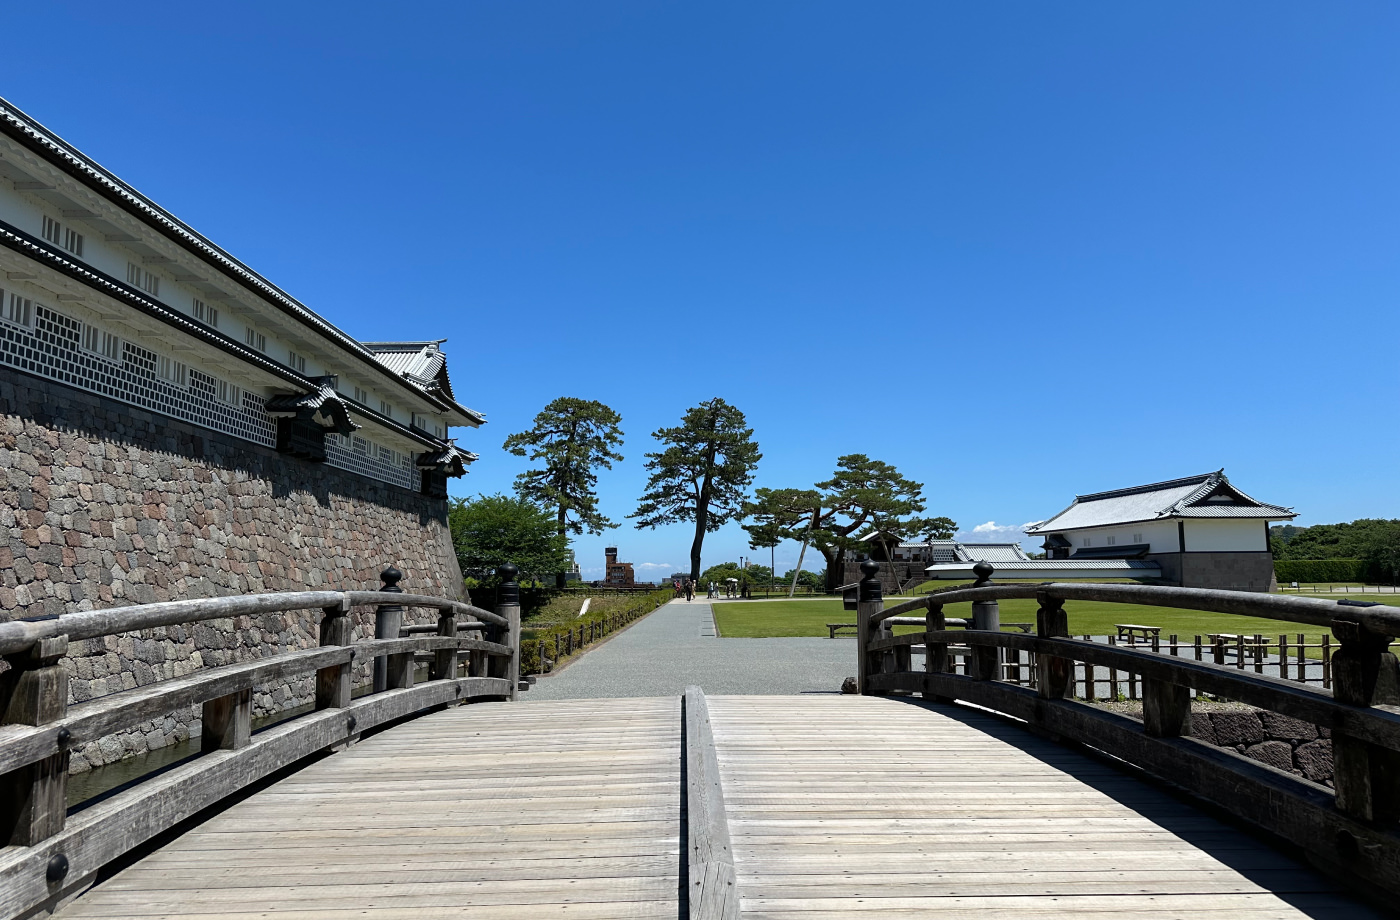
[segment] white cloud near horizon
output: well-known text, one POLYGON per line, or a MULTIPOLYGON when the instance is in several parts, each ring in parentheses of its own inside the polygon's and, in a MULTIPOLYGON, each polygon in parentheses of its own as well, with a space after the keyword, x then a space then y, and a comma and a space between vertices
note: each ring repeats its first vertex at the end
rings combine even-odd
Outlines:
POLYGON ((960 531, 955 538, 965 542, 1022 542, 1033 538, 1028 538, 1024 531, 1037 522, 1033 521, 1018 525, 1000 525, 993 521, 989 521, 975 526, 969 531, 960 531))

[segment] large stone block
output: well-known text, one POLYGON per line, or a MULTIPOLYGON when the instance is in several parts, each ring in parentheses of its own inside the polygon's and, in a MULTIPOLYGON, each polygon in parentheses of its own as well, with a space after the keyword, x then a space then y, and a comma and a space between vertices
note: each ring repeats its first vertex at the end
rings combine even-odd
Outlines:
POLYGON ((1293 757, 1293 748, 1286 741, 1263 741, 1246 749, 1245 754, 1251 758, 1278 769, 1291 772, 1294 768, 1293 757))
POLYGON ((1306 779, 1321 783, 1330 783, 1333 776, 1333 755, 1332 744, 1330 740, 1321 739, 1297 746, 1294 752, 1294 760, 1306 779))
POLYGON ((1257 711, 1242 711, 1240 712, 1216 712, 1211 714, 1218 746, 1254 745, 1264 741, 1266 736, 1257 711))

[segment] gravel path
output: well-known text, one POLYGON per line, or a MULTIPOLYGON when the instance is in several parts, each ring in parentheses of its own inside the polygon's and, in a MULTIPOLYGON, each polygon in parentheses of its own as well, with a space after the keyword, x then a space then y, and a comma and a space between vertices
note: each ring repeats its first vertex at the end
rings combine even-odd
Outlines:
POLYGON ((521 701, 548 699, 678 696, 688 685, 698 685, 709 694, 785 694, 838 692, 843 679, 856 673, 854 639, 807 638, 732 639, 714 638, 711 604, 699 598, 694 602, 672 601, 602 645, 589 651, 556 675, 541 676, 533 688, 520 696, 521 701))

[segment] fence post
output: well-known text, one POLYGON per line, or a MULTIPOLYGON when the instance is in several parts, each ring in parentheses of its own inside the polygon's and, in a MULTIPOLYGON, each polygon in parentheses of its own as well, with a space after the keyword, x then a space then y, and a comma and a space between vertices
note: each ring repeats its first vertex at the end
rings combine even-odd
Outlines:
MULTIPOLYGON (((315 706, 317 710, 332 708, 343 708, 350 704, 352 689, 352 672, 350 662, 317 670, 315 706)), ((349 608, 348 597, 342 596, 340 604, 323 609, 323 618, 319 628, 320 646, 325 647, 351 645, 352 625, 348 616, 349 608)))
POLYGON ((871 560, 866 560, 859 565, 864 577, 858 584, 857 606, 858 692, 863 695, 884 695, 870 688, 869 679, 871 675, 880 673, 884 656, 883 652, 872 653, 868 649, 868 644, 885 631, 880 623, 871 623, 872 618, 883 610, 882 588, 878 578, 879 564, 871 560))
MULTIPOLYGON (((396 689, 404 686, 405 676, 403 672, 407 670, 407 681, 412 682, 412 657, 411 652, 407 657, 407 668, 401 655, 377 655, 374 660, 374 678, 373 689, 376 694, 392 687, 396 689)), ((403 610, 402 605, 379 605, 376 611, 375 639, 398 639, 402 628, 403 610)), ((398 582, 403 576, 401 571, 391 565, 380 574, 381 586, 380 591, 386 593, 403 593, 403 589, 398 586, 398 582)))
MULTIPOLYGON (((1000 649, 995 646, 972 646, 969 660, 971 675, 974 679, 985 681, 997 679, 1000 656, 1000 649)), ((1000 632, 998 600, 990 601, 976 601, 972 603, 972 621, 969 628, 973 630, 1000 632)), ((976 588, 990 585, 994 567, 986 562, 980 562, 973 566, 973 571, 977 578, 972 587, 976 588)))
MULTIPOLYGON (((1396 787, 1400 773, 1400 755, 1367 740, 1333 730, 1334 780, 1337 807, 1351 817, 1368 822, 1391 822, 1400 817, 1400 790, 1396 787)), ((1370 631, 1358 623, 1334 619, 1332 631, 1341 644, 1331 657, 1333 692, 1337 702, 1363 707, 1400 702, 1397 659, 1389 650, 1390 638, 1370 631)))
MULTIPOLYGON (((43 759, 0 777, 0 845, 31 846, 63 830, 66 816, 66 782, 70 755, 61 731, 60 750, 43 759)), ((0 677, 0 723, 37 726, 61 720, 67 712, 68 674, 58 661, 69 651, 67 635, 38 640, 28 651, 5 657, 11 669, 0 677)))
POLYGON ((519 586, 516 580, 519 570, 515 565, 507 563, 497 568, 496 572, 502 581, 498 589, 496 613, 509 620, 500 643, 510 646, 512 653, 510 658, 505 662, 495 659, 501 669, 497 675, 506 679, 509 683, 508 699, 515 701, 518 697, 520 654, 520 618, 521 614, 519 586))
MULTIPOLYGON (((1073 670, 1074 663, 1073 659, 1037 653, 1036 658, 1037 682, 1037 695, 1042 699, 1063 699, 1068 691, 1072 692, 1073 670)), ((1042 590, 1037 595, 1038 606, 1037 617, 1037 635, 1041 638, 1069 638, 1068 622, 1063 600, 1050 597, 1042 590)))

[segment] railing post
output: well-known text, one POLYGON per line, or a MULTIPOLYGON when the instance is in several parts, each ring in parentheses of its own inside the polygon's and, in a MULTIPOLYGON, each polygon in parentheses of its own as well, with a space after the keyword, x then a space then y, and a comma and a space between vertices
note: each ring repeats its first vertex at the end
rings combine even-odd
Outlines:
POLYGON ((496 613, 508 619, 508 624, 504 629, 505 635, 498 641, 511 647, 512 653, 509 659, 503 662, 499 658, 494 660, 499 671, 496 676, 504 677, 509 683, 508 698, 513 701, 518 698, 518 691, 520 656, 520 617, 521 613, 519 587, 517 580, 519 568, 509 562, 497 568, 497 575, 502 579, 498 589, 496 613))
POLYGON ((251 687, 246 687, 233 693, 205 701, 202 708, 200 750, 205 753, 221 750, 236 750, 247 746, 251 739, 251 687))
POLYGON ((1155 737, 1177 737, 1189 735, 1191 731, 1191 707, 1190 688, 1154 678, 1143 676, 1142 681, 1143 719, 1146 734, 1155 737))
MULTIPOLYGON (((969 660, 971 676, 977 680, 986 681, 998 679, 1000 649, 995 646, 972 646, 969 660)), ((970 626, 971 630, 1000 632, 998 600, 989 601, 976 601, 972 603, 972 621, 970 626)), ((989 586, 994 569, 987 562, 980 562, 973 566, 973 571, 977 578, 973 588, 989 586)))
MULTIPOLYGON (((410 687, 412 680, 412 653, 405 655, 379 655, 374 658, 374 692, 410 687)), ((376 612, 375 639, 398 639, 401 633, 404 608, 400 605, 379 605, 376 612)), ((403 593, 403 589, 397 585, 403 574, 392 565, 381 573, 381 593, 403 593)))
POLYGON ((869 643, 886 631, 880 623, 872 623, 872 618, 883 610, 882 588, 878 576, 879 564, 871 560, 866 560, 859 565, 864 577, 858 584, 857 606, 858 692, 863 695, 883 695, 882 691, 877 692, 871 688, 869 681, 870 675, 881 673, 884 653, 868 651, 869 643))
MULTIPOLYGON (((43 759, 0 777, 0 845, 31 846, 63 830, 66 816, 66 781, 70 756, 60 733, 60 750, 43 759)), ((0 677, 0 723, 38 726, 61 720, 67 712, 68 674, 58 662, 69 650, 66 635, 38 640, 27 652, 5 657, 11 669, 0 677)))
MULTIPOLYGON (((925 675, 944 674, 948 673, 948 644, 944 642, 931 642, 925 639, 925 675)), ((930 603, 925 616, 925 632, 942 631, 946 629, 946 618, 942 604, 930 603)), ((924 698, 940 702, 953 702, 953 698, 934 694, 926 688, 923 694, 924 698)), ((929 686, 926 679, 925 687, 929 686)))
MULTIPOLYGON (((352 668, 350 662, 317 670, 315 708, 319 710, 330 708, 344 708, 350 704, 352 691, 352 668)), ((352 644, 352 625, 348 616, 349 608, 348 597, 342 597, 339 605, 323 608, 323 617, 319 629, 320 646, 325 647, 342 647, 352 644)))
MULTIPOLYGON (((1071 659, 1044 654, 1036 654, 1037 694, 1041 699, 1063 699, 1072 687, 1074 661, 1071 659)), ((1049 597, 1045 591, 1038 591, 1037 596, 1039 607, 1037 613, 1037 635, 1041 638, 1069 638, 1068 621, 1063 599, 1049 597)))
MULTIPOLYGON (((430 680, 454 679, 457 675, 458 654, 455 648, 436 649, 430 680)), ((436 633, 440 637, 455 637, 458 633, 455 608, 448 607, 439 610, 436 633)))
MULTIPOLYGON (((1367 822, 1392 822, 1400 818, 1400 754, 1366 740, 1333 730, 1334 782, 1337 807, 1351 817, 1367 822)), ((1354 621, 1335 620, 1331 630, 1341 644, 1331 657, 1333 692, 1335 701, 1361 707, 1400 702, 1400 685, 1396 656, 1389 651, 1390 638, 1370 631, 1354 621)))

